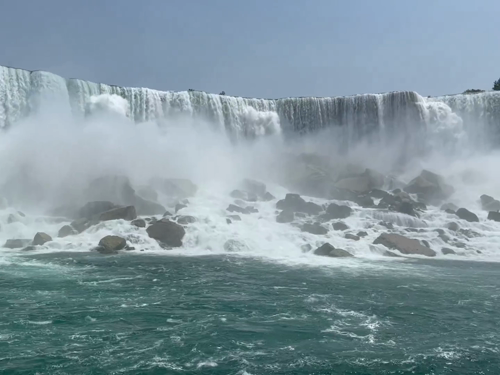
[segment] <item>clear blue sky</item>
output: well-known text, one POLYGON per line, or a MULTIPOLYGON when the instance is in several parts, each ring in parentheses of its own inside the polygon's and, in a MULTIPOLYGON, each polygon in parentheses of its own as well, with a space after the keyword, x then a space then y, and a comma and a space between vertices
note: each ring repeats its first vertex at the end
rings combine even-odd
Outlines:
POLYGON ((138 86, 166 90, 185 90, 190 88, 219 93, 223 89, 230 95, 273 98, 291 96, 330 96, 399 90, 415 90, 424 96, 460 92, 470 88, 490 89, 494 80, 500 77, 500 0, 341 0, 31 0, 0 0, 0 64, 35 70, 46 70, 65 76, 125 86, 138 86))

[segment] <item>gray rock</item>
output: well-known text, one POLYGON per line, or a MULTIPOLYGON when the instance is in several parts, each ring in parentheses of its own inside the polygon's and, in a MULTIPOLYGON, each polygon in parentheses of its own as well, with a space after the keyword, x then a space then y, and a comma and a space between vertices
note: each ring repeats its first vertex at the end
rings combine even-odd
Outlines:
POLYGON ((99 219, 91 219, 84 218, 73 221, 70 225, 77 233, 81 233, 83 232, 90 227, 99 223, 99 219))
POLYGON ((185 234, 185 229, 180 225, 167 219, 163 219, 158 221, 147 228, 147 232, 150 237, 168 246, 173 247, 182 247, 182 240, 185 234))
POLYGON ((34 237, 32 244, 33 245, 35 246, 39 246, 43 245, 48 242, 52 241, 52 237, 47 234, 42 232, 38 232, 34 237))
POLYGON ((476 215, 470 211, 464 208, 461 208, 457 210, 455 214, 460 218, 469 222, 479 222, 477 215, 476 215))
POLYGON ((345 223, 341 222, 334 222, 332 226, 334 230, 339 231, 344 231, 349 229, 349 228, 345 223))
POLYGON ((271 201, 275 199, 276 199, 271 193, 267 192, 266 192, 263 197, 262 196, 263 201, 271 201))
POLYGON ((128 206, 124 207, 115 208, 111 210, 104 212, 99 215, 99 221, 121 220, 119 219, 131 221, 137 218, 136 210, 134 206, 128 206))
POLYGON ((333 219, 341 219, 349 217, 352 213, 352 209, 350 207, 343 205, 338 205, 334 203, 332 203, 327 207, 326 212, 332 220, 333 219))
POLYGON ((432 257, 436 255, 435 251, 427 247, 422 245, 419 241, 415 239, 411 239, 398 234, 382 233, 372 244, 380 244, 390 249, 394 249, 399 251, 403 254, 410 255, 423 255, 432 257))
POLYGON ((323 209, 318 205, 312 202, 306 202, 300 195, 296 194, 290 194, 286 194, 286 198, 277 202, 276 207, 277 208, 284 211, 295 212, 300 212, 312 215, 316 215, 320 213, 323 209))
POLYGON ((500 222, 500 212, 492 211, 491 210, 488 214, 488 220, 492 220, 498 222, 500 222))
POLYGON ((381 199, 391 197, 393 196, 389 193, 383 190, 379 189, 373 189, 367 194, 370 196, 377 199, 381 199))
POLYGON ((108 235, 101 239, 98 246, 96 250, 102 254, 116 254, 120 250, 124 249, 126 246, 126 240, 121 237, 112 235, 108 235))
POLYGON ((259 197, 263 197, 266 193, 266 185, 263 183, 255 180, 249 179, 244 179, 241 184, 243 190, 251 194, 253 194, 259 197))
POLYGON ((224 243, 224 250, 228 252, 240 252, 245 250, 249 248, 246 245, 239 241, 232 239, 228 240, 224 243))
POLYGON ((360 237, 353 234, 345 234, 345 238, 348 239, 354 240, 355 241, 359 241, 360 239, 360 237))
POLYGON ((242 214, 249 214, 249 213, 246 208, 244 208, 237 206, 233 204, 230 204, 226 210, 230 212, 234 212, 242 214))
POLYGON ((27 239, 8 239, 4 245, 3 247, 5 248, 14 249, 23 248, 27 246, 31 243, 31 240, 27 239))
POLYGON ((136 219, 132 221, 131 224, 139 228, 145 228, 146 226, 146 221, 142 219, 136 219))
POLYGON ((427 170, 423 170, 420 175, 411 181, 404 189, 407 193, 416 194, 427 202, 430 203, 435 203, 446 199, 454 193, 454 188, 444 182, 444 178, 434 173, 427 170))
POLYGON ((179 203, 175 205, 175 213, 176 213, 182 209, 187 207, 188 206, 180 203, 179 203))
POLYGON ((171 213, 168 211, 166 211, 163 215, 163 217, 168 217, 173 216, 172 213, 171 213))
POLYGON ((315 250, 314 249, 314 254, 319 256, 334 257, 353 257, 353 255, 348 252, 344 250, 335 248, 335 247, 328 243, 325 243, 320 247, 315 250))
POLYGON ((186 215, 182 215, 177 218, 177 223, 183 225, 187 225, 196 222, 196 218, 192 216, 186 215))
POLYGON ((291 211, 283 211, 276 217, 276 221, 279 223, 288 223, 293 222, 294 218, 294 213, 291 211))
POLYGON ((490 196, 486 195, 481 195, 480 199, 482 207, 483 210, 488 211, 499 211, 500 209, 500 201, 497 200, 490 196))
POLYGON ((459 225, 455 222, 451 222, 447 224, 447 228, 452 231, 458 231, 460 229, 459 225))
POLYGON ((109 201, 94 201, 86 203, 83 207, 81 207, 78 213, 78 218, 85 218, 90 219, 104 212, 109 211, 118 207, 119 206, 109 201))
POLYGON ((78 234, 78 233, 74 228, 69 225, 65 225, 59 230, 58 235, 58 237, 62 238, 65 237, 78 234))
POLYGON ((302 225, 301 230, 304 232, 306 232, 317 235, 323 235, 328 233, 328 229, 327 229, 319 224, 317 223, 312 224, 306 223, 302 225))
POLYGON ((446 203, 442 205, 440 209, 443 211, 450 212, 450 211, 454 213, 455 212, 459 209, 459 207, 452 203, 446 203))
POLYGON ((364 237, 368 236, 368 233, 365 231, 359 231, 357 234, 358 237, 364 237))
POLYGON ((455 254, 457 253, 453 250, 449 248, 443 247, 441 250, 442 254, 445 255, 455 254))

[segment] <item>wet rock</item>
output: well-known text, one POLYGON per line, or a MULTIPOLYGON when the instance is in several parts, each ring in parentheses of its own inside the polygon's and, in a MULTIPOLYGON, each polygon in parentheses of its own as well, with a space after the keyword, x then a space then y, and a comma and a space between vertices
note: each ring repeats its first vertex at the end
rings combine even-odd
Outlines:
POLYGON ((443 247, 441 250, 442 254, 445 255, 455 254, 457 253, 453 250, 449 248, 443 247))
POLYGON ((294 213, 291 211, 283 211, 276 217, 276 221, 279 223, 288 223, 293 222, 294 218, 294 213))
POLYGON ((368 233, 365 231, 359 231, 357 234, 358 237, 364 237, 368 236, 368 233))
POLYGON ((240 190, 233 190, 230 194, 231 197, 236 199, 245 200, 246 200, 247 196, 247 193, 240 190))
POLYGON ((360 239, 360 237, 353 234, 345 234, 345 238, 348 239, 356 241, 359 241, 360 239))
POLYGON ((263 183, 255 180, 249 179, 244 179, 241 184, 243 190, 258 197, 263 197, 266 193, 266 185, 263 183))
POLYGON ((136 196, 136 197, 131 205, 133 205, 136 209, 137 214, 142 216, 145 215, 159 215, 165 212, 165 207, 158 203, 149 201, 138 196, 136 196))
POLYGON ((419 176, 410 181, 404 189, 407 193, 416 194, 428 203, 435 203, 446 199, 454 193, 454 188, 450 185, 446 184, 443 177, 427 170, 423 170, 419 176))
POLYGON ((460 227, 459 226, 456 222, 451 222, 449 223, 448 223, 446 227, 450 230, 453 231, 458 231, 460 227))
POLYGON ((306 253, 312 250, 312 246, 310 244, 306 244, 301 246, 301 249, 303 253, 306 253))
POLYGON ((359 195, 359 193, 354 192, 347 189, 343 189, 335 187, 331 189, 329 198, 332 199, 344 201, 350 201, 355 202, 359 195))
POLYGON ((58 233, 58 237, 61 238, 69 236, 78 234, 78 233, 74 228, 69 225, 63 225, 65 226, 61 227, 58 233))
POLYGON ((245 208, 248 214, 249 213, 258 213, 259 211, 259 210, 251 206, 249 206, 245 207, 245 208))
POLYGON ((175 205, 175 213, 176 213, 182 209, 187 207, 187 205, 179 203, 175 205))
POLYGON ((244 208, 237 206, 233 204, 230 204, 226 210, 230 212, 234 212, 242 214, 248 214, 249 212, 244 208))
POLYGON ((348 217, 352 214, 352 210, 350 207, 343 205, 338 205, 334 203, 332 203, 327 207, 326 212, 332 220, 333 219, 343 219, 348 217))
POLYGON ((89 219, 94 217, 100 214, 114 209, 119 207, 119 206, 109 201, 93 201, 87 203, 82 207, 80 209, 78 213, 78 218, 85 218, 89 219))
POLYGON ((415 239, 411 239, 398 234, 382 233, 372 244, 380 244, 390 249, 394 249, 399 251, 403 254, 410 255, 423 255, 432 257, 436 255, 435 251, 427 247, 422 245, 419 241, 415 239))
POLYGON ((99 221, 121 220, 125 220, 130 221, 136 219, 137 217, 136 211, 134 206, 128 206, 124 207, 115 208, 111 210, 104 212, 99 215, 99 221))
POLYGON ((425 247, 430 248, 431 248, 429 242, 426 240, 421 240, 421 242, 425 247))
POLYGON ((395 254, 397 253, 395 253, 387 250, 382 253, 383 256, 392 257, 400 257, 402 256, 395 254))
POLYGON ((163 217, 168 217, 173 216, 172 213, 171 213, 168 211, 166 211, 163 215, 163 217))
POLYGON ((323 235, 328 233, 328 231, 329 230, 317 223, 312 224, 308 223, 306 223, 302 225, 301 230, 304 232, 306 232, 317 235, 323 235))
POLYGON ((147 228, 147 232, 150 237, 168 246, 173 247, 182 247, 182 240, 185 234, 185 229, 180 225, 167 219, 163 219, 151 225, 147 228))
POLYGON ((373 200, 370 196, 364 195, 360 195, 353 201, 356 203, 360 206, 364 208, 368 208, 375 207, 375 204, 373 200))
POLYGON ((481 235, 481 234, 471 229, 460 229, 459 232, 461 234, 468 238, 473 238, 480 237, 481 235))
POLYGON ((464 208, 461 208, 457 210, 455 214, 460 218, 469 222, 479 222, 477 215, 468 210, 464 208))
POLYGON ((500 212, 490 211, 488 214, 488 220, 492 220, 498 222, 500 222, 500 212))
POLYGON ((228 215, 228 219, 229 218, 234 221, 241 221, 241 217, 238 215, 228 215))
POLYGON ((446 203, 442 205, 440 209, 449 213, 455 213, 459 208, 459 207, 452 203, 446 203))
POLYGON ((92 226, 93 226, 99 223, 99 219, 91 219, 83 218, 74 221, 70 224, 73 229, 78 233, 82 233, 83 232, 92 226))
POLYGON ((314 249, 314 254, 319 256, 334 257, 353 257, 353 255, 346 251, 342 249, 338 249, 328 243, 325 243, 320 247, 315 250, 314 249))
POLYGON ((23 248, 27 246, 31 243, 31 240, 27 239, 8 239, 4 245, 3 247, 5 248, 14 249, 23 248))
POLYGON ((101 239, 97 248, 96 249, 99 253, 104 254, 116 254, 120 250, 124 249, 126 246, 126 240, 121 237, 112 235, 108 235, 101 239))
POLYGON ((367 194, 370 196, 377 199, 380 199, 389 198, 393 196, 389 193, 383 190, 379 189, 373 189, 367 194))
POLYGON ((393 230, 394 229, 394 225, 392 223, 388 222, 381 221, 381 222, 377 223, 380 225, 385 227, 390 230, 393 230))
POLYGON ((8 225, 9 224, 15 223, 20 221, 18 217, 17 216, 13 214, 9 214, 7 221, 8 225))
POLYGON ((486 195, 482 195, 480 198, 482 209, 486 211, 499 211, 500 209, 500 201, 497 200, 490 196, 486 195))
POLYGON ((136 219, 132 221, 131 224, 139 228, 145 228, 146 226, 146 221, 142 219, 136 219))
POLYGON ((240 252, 248 249, 248 247, 243 243, 239 241, 233 239, 229 239, 224 243, 223 247, 225 251, 230 252, 240 252))
POLYGON ((265 201, 271 201, 275 199, 276 199, 271 193, 267 192, 266 192, 262 198, 265 201))
POLYGON ((334 222, 332 226, 334 230, 339 231, 344 231, 349 229, 349 228, 345 223, 341 222, 334 222))
POLYGON ((292 194, 290 193, 286 195, 285 199, 281 200, 277 202, 276 207, 277 208, 284 211, 295 212, 300 212, 312 215, 316 215, 320 213, 323 209, 318 205, 312 202, 307 202, 301 197, 297 194, 292 194))
POLYGON ((38 232, 34 237, 32 244, 32 245, 36 246, 40 246, 43 245, 48 242, 52 241, 52 237, 47 234, 43 232, 38 232))
POLYGON ((177 218, 177 223, 183 225, 187 225, 196 222, 196 218, 192 216, 186 215, 182 215, 177 218))

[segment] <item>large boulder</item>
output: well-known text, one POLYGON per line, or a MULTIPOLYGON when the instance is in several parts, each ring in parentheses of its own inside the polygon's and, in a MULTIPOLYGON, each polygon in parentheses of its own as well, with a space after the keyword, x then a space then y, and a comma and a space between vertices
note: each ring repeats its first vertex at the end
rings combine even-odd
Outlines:
POLYGON ((301 230, 304 232, 306 232, 317 235, 323 235, 328 233, 328 229, 324 227, 317 223, 312 224, 308 223, 306 223, 302 225, 301 230))
POLYGON ((79 218, 85 218, 89 219, 103 212, 109 211, 120 206, 116 205, 116 204, 109 201, 94 201, 86 203, 83 207, 81 207, 78 214, 79 218))
POLYGON ((312 202, 306 202, 301 196, 297 194, 293 194, 289 193, 290 194, 286 194, 285 199, 281 200, 277 202, 276 207, 277 208, 284 211, 307 213, 305 214, 315 215, 319 213, 323 210, 320 206, 312 202))
POLYGON ((103 254, 116 254, 120 250, 124 249, 126 246, 126 240, 121 237, 112 235, 108 235, 101 239, 98 246, 96 250, 103 254))
POLYGON ((500 209, 500 201, 497 200, 490 196, 486 195, 481 195, 480 199, 482 207, 483 210, 488 211, 499 211, 500 209))
POLYGON ((185 234, 185 229, 180 225, 167 219, 163 219, 156 222, 147 228, 147 232, 150 237, 169 247, 182 247, 182 240, 185 234))
POLYGON ((70 225, 77 233, 81 233, 83 232, 92 226, 96 225, 100 222, 98 218, 91 219, 83 218, 82 219, 78 219, 73 221, 70 225))
POLYGON ((276 217, 276 221, 279 223, 288 223, 293 222, 294 218, 294 213, 291 211, 283 211, 276 217))
POLYGON ((335 248, 335 247, 328 243, 327 242, 312 252, 316 255, 330 257, 353 257, 353 255, 348 252, 344 250, 335 248))
POLYGON ((136 219, 132 221, 131 220, 131 225, 133 225, 139 228, 145 228, 146 226, 146 221, 143 219, 136 219))
POLYGON ((479 222, 479 219, 476 214, 475 214, 468 210, 464 208, 461 208, 457 210, 455 214, 460 218, 469 222, 479 222))
POLYGON ((500 212, 494 211, 490 211, 488 214, 488 220, 492 220, 495 221, 500 222, 500 212))
POLYGON ((420 175, 408 183, 404 189, 407 193, 416 194, 427 203, 431 203, 433 204, 444 200, 451 196, 454 192, 454 188, 450 185, 446 184, 443 177, 427 170, 423 170, 420 175))
POLYGON ((62 238, 65 237, 72 235, 78 234, 78 233, 74 228, 69 225, 65 225, 59 230, 58 235, 58 237, 62 238))
POLYGON ((401 235, 397 234, 387 233, 382 233, 372 244, 380 244, 390 249, 399 250, 402 254, 411 255, 423 255, 431 257, 435 256, 436 252, 429 248, 423 245, 416 239, 411 239, 401 235))
POLYGON ((124 207, 115 208, 111 210, 104 212, 99 215, 99 221, 121 220, 119 219, 130 221, 136 219, 137 217, 136 211, 134 206, 128 206, 124 207))
POLYGON ((40 246, 45 244, 46 243, 52 241, 52 237, 47 234, 43 232, 38 232, 34 237, 33 242, 32 240, 32 245, 36 246, 40 246))
POLYGON ((376 188, 381 188, 384 184, 385 176, 373 170, 369 169, 365 169, 363 173, 355 176, 344 178, 335 183, 335 187, 342 189, 346 189, 352 191, 360 193, 367 193, 376 188))
POLYGON ((3 247, 5 248, 14 249, 23 248, 27 246, 31 243, 31 240, 27 239, 8 239, 4 245, 3 247))
POLYGON ((352 214, 352 210, 350 207, 343 205, 338 205, 334 203, 332 203, 326 208, 326 213, 330 219, 343 219, 348 217, 352 214))

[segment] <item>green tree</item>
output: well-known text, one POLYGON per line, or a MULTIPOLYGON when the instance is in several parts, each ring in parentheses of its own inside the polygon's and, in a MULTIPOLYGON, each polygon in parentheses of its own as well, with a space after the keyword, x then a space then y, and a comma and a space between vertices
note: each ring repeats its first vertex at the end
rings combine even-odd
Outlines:
POLYGON ((493 85, 493 90, 498 91, 500 91, 500 79, 499 79, 495 81, 493 85))

